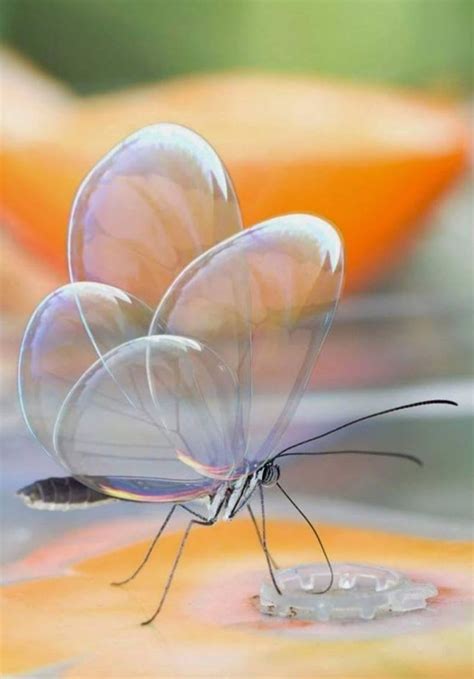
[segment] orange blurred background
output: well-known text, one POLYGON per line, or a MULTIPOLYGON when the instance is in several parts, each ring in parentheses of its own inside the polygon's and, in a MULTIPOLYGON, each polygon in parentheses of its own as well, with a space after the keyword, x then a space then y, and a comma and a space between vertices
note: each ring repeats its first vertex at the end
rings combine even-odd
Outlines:
POLYGON ((127 1, 104 2, 47 0, 40 7, 30 0, 4 2, 4 48, 1 59, 3 101, 1 160, 2 184, 0 211, 3 233, 3 307, 28 312, 54 281, 65 281, 65 236, 71 203, 81 179, 105 152, 139 126, 166 120, 186 124, 205 136, 223 158, 235 183, 246 226, 284 212, 312 212, 333 221, 344 234, 347 256, 346 292, 357 292, 372 287, 410 252, 431 208, 466 168, 468 135, 460 102, 469 85, 467 17, 470 3, 401 2, 384 3, 384 9, 369 2, 259 2, 240 0, 223 5, 215 1, 182 3, 179 8, 165 0, 154 3, 138 0, 130 16, 127 1), (350 34, 339 29, 352 25, 350 34))
MULTIPOLYGON (((2 179, 1 217, 9 249, 17 261, 17 273, 7 260, 6 285, 17 285, 21 277, 25 284, 22 266, 37 265, 37 275, 65 279, 65 237, 71 202, 83 177, 105 152, 134 130, 157 121, 175 121, 197 130, 214 145, 228 167, 239 197, 246 227, 273 216, 294 212, 307 212, 324 216, 337 225, 344 235, 347 255, 346 292, 355 292, 369 286, 397 262, 412 244, 428 210, 466 167, 467 134, 457 105, 437 97, 357 85, 313 77, 250 73, 215 74, 182 78, 118 93, 81 98, 10 51, 3 53, 4 93, 6 102, 1 155, 2 179)), ((13 302, 7 294, 5 304, 13 302)), ((31 292, 36 297, 36 284, 31 292)))
MULTIPOLYGON (((465 0, 446 3, 427 0, 381 2, 342 0, 324 1, 197 0, 181 2, 134 0, 132 13, 129 0, 43 0, 7 0, 3 3, 1 162, 1 300, 5 318, 2 343, 6 420, 17 426, 18 412, 11 397, 19 342, 27 319, 40 299, 67 279, 65 243, 70 206, 80 181, 102 155, 131 131, 150 123, 173 121, 192 126, 215 146, 228 167, 241 202, 245 225, 285 212, 313 212, 333 221, 345 236, 347 267, 345 298, 314 375, 311 397, 320 398, 319 412, 346 411, 350 404, 374 401, 374 389, 419 389, 431 396, 435 390, 464 401, 463 418, 472 410, 472 328, 469 320, 472 307, 472 198, 468 184, 468 102, 471 91, 471 3, 465 0)), ((429 506, 440 478, 450 488, 444 512, 467 513, 466 495, 457 484, 464 484, 471 460, 466 442, 472 429, 467 418, 459 431, 439 423, 439 431, 416 440, 418 447, 438 450, 439 463, 428 480, 425 501, 399 480, 392 496, 377 492, 374 483, 352 485, 329 473, 319 491, 354 496, 359 492, 375 502, 429 506), (462 450, 462 461, 444 469, 444 448, 462 450)), ((394 437, 380 430, 381 444, 394 437)))
MULTIPOLYGON (((377 503, 428 507, 443 483, 450 501, 442 511, 464 516, 469 505, 464 487, 471 459, 466 441, 472 432, 472 328, 469 320, 472 307, 472 198, 468 183, 469 154, 468 103, 471 90, 470 2, 455 0, 449 3, 421 0, 381 2, 343 0, 324 1, 197 0, 181 2, 134 0, 132 13, 129 0, 44 0, 6 0, 3 4, 1 163, 1 300, 5 319, 2 342, 6 421, 17 427, 18 409, 11 397, 20 338, 30 313, 46 294, 67 280, 65 239, 71 202, 81 180, 99 158, 131 131, 149 123, 172 121, 192 126, 214 145, 228 167, 241 202, 245 225, 286 212, 313 212, 333 221, 345 237, 347 272, 344 300, 313 377, 302 426, 312 429, 313 398, 318 399, 317 412, 330 415, 379 398, 393 399, 387 389, 418 390, 430 397, 435 391, 464 402, 464 421, 459 431, 440 421, 422 437, 414 434, 414 444, 440 461, 426 476, 427 495, 412 494, 409 479, 401 474, 391 496, 368 481, 352 484, 351 473, 312 477, 307 486, 324 493, 368 498, 377 503), (445 447, 461 450, 461 463, 445 469, 445 447)), ((385 448, 397 431, 382 428, 376 434, 385 448)))
MULTIPOLYGON (((73 542, 78 554, 111 534, 110 548, 118 545, 123 522, 132 521, 140 536, 156 523, 156 510, 124 503, 82 513, 29 512, 13 495, 20 486, 59 471, 27 432, 17 406, 15 376, 19 342, 29 315, 46 294, 66 281, 66 234, 71 203, 82 179, 103 154, 132 131, 151 123, 170 121, 188 125, 208 139, 226 163, 241 202, 245 226, 285 212, 312 212, 333 221, 344 236, 347 260, 345 295, 293 428, 301 440, 314 434, 315 426, 328 428, 376 409, 425 398, 444 397, 458 400, 459 408, 375 421, 370 428, 349 429, 332 444, 343 449, 401 450, 421 456, 426 466, 415 476, 411 467, 336 458, 298 460, 284 469, 285 480, 317 520, 379 529, 368 551, 360 550, 360 535, 342 541, 338 528, 326 529, 342 559, 349 541, 355 558, 396 558, 384 549, 390 532, 399 532, 396 554, 400 568, 418 554, 417 545, 403 557, 408 533, 442 540, 420 548, 427 572, 434 564, 448 583, 456 583, 461 569, 447 575, 443 558, 455 540, 471 534, 466 526, 472 515, 473 356, 472 311, 474 285, 468 113, 472 87, 472 5, 470 0, 181 0, 6 0, 2 3, 0 188, 2 345, 2 515, 8 522, 2 537, 2 559, 36 567, 55 551, 48 547, 31 559, 31 551, 57 536, 61 556, 73 542)), ((376 667, 370 663, 371 638, 360 652, 365 667, 399 678, 416 669, 417 656, 446 669, 447 660, 436 656, 445 627, 438 634, 426 635, 424 647, 409 628, 399 635, 390 670, 382 666, 390 635, 381 635, 376 667), (408 666, 403 650, 409 640, 416 648, 408 666)), ((67 579, 66 588, 74 616, 63 610, 69 632, 45 645, 37 643, 40 622, 31 621, 32 644, 18 625, 11 628, 19 640, 17 659, 30 659, 21 646, 52 650, 63 642, 68 654, 48 653, 33 665, 69 660, 70 646, 82 653, 75 615, 84 604, 67 579)), ((448 615, 447 632, 463 648, 451 664, 459 676, 468 671, 467 647, 448 615)), ((327 657, 351 661, 342 641, 320 646, 327 657)), ((33 582, 31 592, 54 614, 55 581, 48 600, 33 582)), ((84 623, 94 642, 104 631, 91 628, 89 610, 84 623)), ((256 637, 238 629, 247 649, 256 637)), ((462 569, 469 570, 467 547, 462 547, 462 569)), ((281 507, 274 502, 269 512, 283 517, 281 507)), ((106 669, 116 656, 105 651, 106 669)), ((208 546, 209 565, 219 564, 208 546)), ((190 565, 184 578, 198 578, 190 565)), ((178 620, 183 639, 190 630, 178 620)), ((450 597, 462 592, 450 584, 450 597)), ((291 668, 292 641, 286 661, 291 668)), ((100 573, 102 560, 91 565, 100 573)), ((237 646, 236 659, 246 661, 237 646)))

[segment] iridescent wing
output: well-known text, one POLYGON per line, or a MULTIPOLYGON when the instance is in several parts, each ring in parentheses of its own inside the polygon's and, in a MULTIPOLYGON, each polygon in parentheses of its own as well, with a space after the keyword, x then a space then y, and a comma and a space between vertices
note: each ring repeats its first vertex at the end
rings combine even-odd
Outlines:
POLYGON ((253 470, 275 453, 277 444, 288 425, 304 392, 316 359, 330 326, 341 289, 343 273, 343 254, 342 243, 336 230, 324 220, 308 215, 289 215, 270 220, 245 231, 216 246, 189 265, 172 285, 155 312, 150 333, 162 331, 191 337, 216 351, 236 375, 239 383, 239 402, 242 408, 241 424, 246 444, 243 470, 253 470))
POLYGON ((213 351, 193 340, 168 335, 140 338, 121 345, 96 362, 80 379, 68 395, 57 418, 54 434, 54 450, 59 461, 79 480, 95 490, 121 499, 154 502, 186 502, 211 493, 233 473, 235 448, 238 443, 236 429, 238 403, 236 382, 231 372, 213 351))
MULTIPOLYGON (((244 470, 245 445, 249 424, 251 397, 251 344, 252 340, 250 286, 248 263, 242 249, 242 240, 233 237, 227 240, 200 256, 187 267, 170 287, 154 316, 150 328, 150 335, 165 333, 185 336, 196 340, 213 349, 232 373, 236 382, 237 414, 236 433, 239 443, 234 449, 236 469, 244 470)), ((155 399, 157 408, 159 399, 155 399)))
POLYGON ((241 229, 240 211, 230 179, 216 153, 200 136, 188 129, 174 124, 159 124, 142 129, 126 139, 109 153, 91 172, 80 187, 73 208, 70 222, 68 252, 71 281, 87 280, 106 283, 123 289, 155 308, 165 291, 184 267, 198 255, 241 229))
POLYGON ((20 402, 24 417, 31 431, 47 451, 53 453, 52 435, 58 412, 68 394, 85 371, 103 355, 113 348, 130 340, 147 334, 152 312, 146 305, 130 295, 110 286, 94 283, 81 282, 67 285, 55 291, 40 304, 31 318, 24 335, 20 351, 18 375, 20 402))

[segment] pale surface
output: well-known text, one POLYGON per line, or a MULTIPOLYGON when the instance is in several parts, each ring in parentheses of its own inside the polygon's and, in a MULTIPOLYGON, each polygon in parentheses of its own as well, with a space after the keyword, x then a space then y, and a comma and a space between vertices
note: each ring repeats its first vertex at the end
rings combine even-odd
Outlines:
MULTIPOLYGON (((156 604, 168 567, 178 546, 180 532, 166 535, 148 568, 127 588, 110 588, 109 581, 129 574, 144 553, 146 542, 118 547, 143 530, 143 523, 102 524, 46 547, 9 569, 8 575, 25 579, 4 590, 4 610, 11 624, 4 631, 3 661, 7 672, 24 672, 35 678, 45 668, 57 666, 57 675, 68 679, 158 677, 174 678, 207 677, 311 678, 315 676, 345 679, 401 679, 405 677, 468 677, 471 652, 469 643, 471 611, 470 544, 439 541, 325 525, 319 528, 334 559, 358 559, 403 570, 413 580, 433 582, 441 592, 425 610, 372 621, 321 623, 263 617, 258 608, 258 589, 265 574, 264 560, 249 520, 196 529, 191 538, 173 589, 159 619, 147 629, 139 625, 156 604)), ((272 521, 268 527, 272 550, 282 562, 301 562, 314 558, 315 552, 304 525, 291 521, 272 521)))

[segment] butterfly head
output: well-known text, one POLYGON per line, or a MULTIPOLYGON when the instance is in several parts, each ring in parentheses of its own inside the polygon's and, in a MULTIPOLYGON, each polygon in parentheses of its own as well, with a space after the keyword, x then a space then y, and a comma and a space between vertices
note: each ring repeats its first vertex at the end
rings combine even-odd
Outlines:
POLYGON ((280 467, 272 462, 268 462, 263 468, 261 474, 261 484, 265 487, 270 487, 276 485, 280 477, 280 467))

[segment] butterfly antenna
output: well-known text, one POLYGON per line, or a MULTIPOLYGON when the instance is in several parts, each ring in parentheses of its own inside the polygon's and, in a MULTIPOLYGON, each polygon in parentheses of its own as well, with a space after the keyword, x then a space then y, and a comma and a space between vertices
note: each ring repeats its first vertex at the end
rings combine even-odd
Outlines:
POLYGON ((262 519, 262 523, 261 544, 263 549, 267 564, 270 576, 274 587, 278 594, 282 596, 282 592, 277 582, 272 565, 271 558, 267 545, 266 534, 266 524, 265 511, 264 496, 263 489, 261 484, 259 484, 258 487, 260 498, 261 513, 262 519))
POLYGON ((152 542, 146 553, 145 557, 135 571, 127 578, 121 581, 109 583, 113 586, 121 586, 133 580, 139 573, 145 565, 149 559, 157 543, 173 514, 175 510, 177 505, 173 505, 166 517, 158 532, 152 542))
MULTIPOLYGON (((264 545, 260 530, 251 506, 248 503, 247 507, 253 524, 255 528, 260 545, 264 551, 264 545)), ((267 551, 273 567, 276 570, 278 570, 278 566, 270 552, 267 547, 267 551)))
POLYGON ((459 404, 454 401, 445 399, 432 399, 434 400, 429 400, 411 403, 376 412, 356 419, 345 423, 341 425, 316 436, 304 440, 289 446, 280 451, 272 459, 274 460, 282 456, 289 451, 299 446, 315 441, 339 431, 363 421, 402 410, 418 407, 437 404, 457 406, 459 404))
POLYGON ((143 627, 153 622, 162 610, 164 604, 171 586, 176 570, 183 553, 184 549, 192 527, 196 524, 208 526, 214 523, 211 521, 203 521, 192 519, 189 522, 183 536, 174 562, 166 582, 159 604, 157 608, 151 617, 141 623, 143 627))
POLYGON ((421 459, 413 455, 399 452, 386 451, 346 450, 336 450, 332 451, 302 451, 290 452, 282 454, 281 457, 291 456, 310 455, 324 456, 331 455, 357 455, 380 456, 396 458, 412 462, 422 467, 423 463, 421 459))
POLYGON ((330 590, 334 582, 334 573, 332 565, 329 558, 322 541, 315 527, 304 513, 282 486, 280 482, 275 483, 279 489, 298 512, 309 526, 316 538, 318 542, 327 564, 329 570, 330 576, 329 582, 326 588, 318 592, 314 592, 314 594, 324 594, 330 590))

